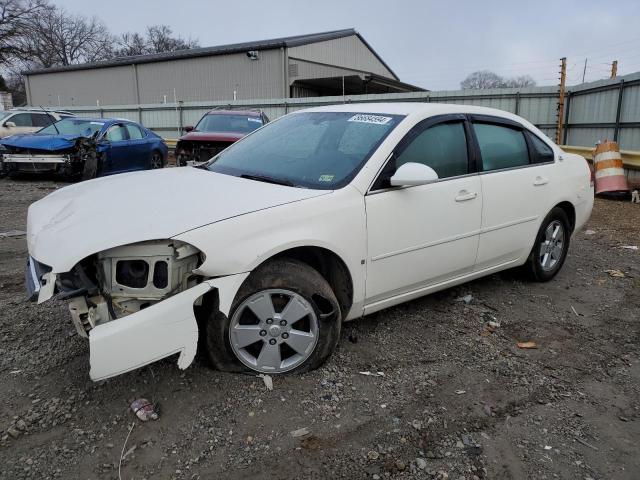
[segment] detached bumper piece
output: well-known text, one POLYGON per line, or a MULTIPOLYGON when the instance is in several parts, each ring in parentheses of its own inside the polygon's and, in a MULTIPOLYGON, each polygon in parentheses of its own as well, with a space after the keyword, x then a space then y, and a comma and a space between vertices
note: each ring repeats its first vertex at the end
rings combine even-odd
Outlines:
POLYGON ((193 307, 195 301, 213 287, 205 282, 190 289, 175 295, 138 312, 116 320, 96 326, 89 331, 90 353, 90 378, 95 381, 104 379, 133 370, 176 353, 180 353, 178 364, 179 368, 183 369, 189 366, 196 354, 198 334, 198 329, 193 307))
POLYGON ((43 292, 40 290, 52 288, 54 286, 54 282, 50 282, 48 279, 51 268, 36 261, 33 257, 28 257, 25 273, 25 282, 28 300, 33 302, 37 301, 41 302, 40 297, 43 292))

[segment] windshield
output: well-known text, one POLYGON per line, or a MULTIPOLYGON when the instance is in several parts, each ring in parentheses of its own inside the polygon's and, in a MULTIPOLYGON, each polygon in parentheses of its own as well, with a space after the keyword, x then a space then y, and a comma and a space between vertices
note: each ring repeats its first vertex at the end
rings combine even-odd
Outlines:
POLYGON ((385 115, 342 112, 304 112, 285 116, 229 147, 212 160, 206 167, 211 171, 297 186, 320 189, 330 189, 341 188, 353 178, 375 150, 403 117, 398 115, 385 115))
POLYGON ((49 135, 75 135, 87 137, 91 137, 96 132, 103 128, 104 122, 71 118, 66 118, 45 127, 37 132, 38 134, 49 135))
POLYGON ((195 131, 208 132, 228 132, 249 133, 262 126, 262 121, 261 117, 242 115, 212 114, 208 114, 203 117, 195 127, 195 131))

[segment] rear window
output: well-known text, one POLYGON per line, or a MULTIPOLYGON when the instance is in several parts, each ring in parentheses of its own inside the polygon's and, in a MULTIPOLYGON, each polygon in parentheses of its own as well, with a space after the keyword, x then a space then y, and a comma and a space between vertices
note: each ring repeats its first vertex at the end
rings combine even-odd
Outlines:
POLYGON ((204 116, 196 126, 194 130, 204 132, 217 132, 250 133, 263 125, 261 117, 257 116, 238 115, 216 114, 209 114, 204 116))
POLYGON ((523 166, 529 164, 529 155, 525 138, 521 130, 500 125, 479 123, 475 123, 474 127, 482 158, 483 171, 489 171, 523 166))

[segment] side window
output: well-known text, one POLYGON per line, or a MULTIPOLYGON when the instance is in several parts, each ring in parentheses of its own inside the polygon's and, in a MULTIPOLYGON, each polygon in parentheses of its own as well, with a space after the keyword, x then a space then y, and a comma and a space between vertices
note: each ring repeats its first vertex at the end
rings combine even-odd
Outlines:
POLYGON ((34 127, 43 127, 55 122, 49 115, 45 114, 32 113, 31 115, 32 123, 34 127))
POLYGON ((526 140, 522 131, 516 128, 512 128, 500 125, 478 123, 474 123, 474 128, 478 142, 482 159, 483 171, 488 171, 523 166, 529 164, 529 157, 526 140))
POLYGON ((552 149, 544 142, 538 137, 532 133, 528 133, 528 137, 529 137, 532 148, 532 156, 531 163, 537 163, 554 162, 554 154, 552 149))
POLYGON ((18 127, 31 127, 33 126, 31 114, 29 113, 19 113, 13 116, 7 120, 14 123, 18 127))
POLYGON ((424 164, 434 169, 440 178, 445 178, 468 174, 468 161, 466 137, 463 122, 453 122, 434 125, 419 133, 417 137, 395 157, 395 169, 405 163, 412 162, 424 164))
POLYGON ((131 140, 138 140, 144 138, 144 135, 140 128, 136 125, 132 124, 126 124, 126 129, 131 140))
POLYGON ((122 141, 127 139, 127 135, 125 127, 122 125, 114 125, 109 128, 105 136, 106 140, 111 142, 122 141))

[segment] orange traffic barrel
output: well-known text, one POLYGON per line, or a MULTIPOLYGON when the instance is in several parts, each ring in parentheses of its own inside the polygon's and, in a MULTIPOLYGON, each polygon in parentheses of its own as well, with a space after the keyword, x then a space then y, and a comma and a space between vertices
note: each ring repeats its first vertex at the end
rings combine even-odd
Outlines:
POLYGON ((606 140, 596 145, 594 157, 594 163, 596 187, 596 194, 607 193, 624 193, 629 191, 623 164, 618 145, 616 142, 606 140))

